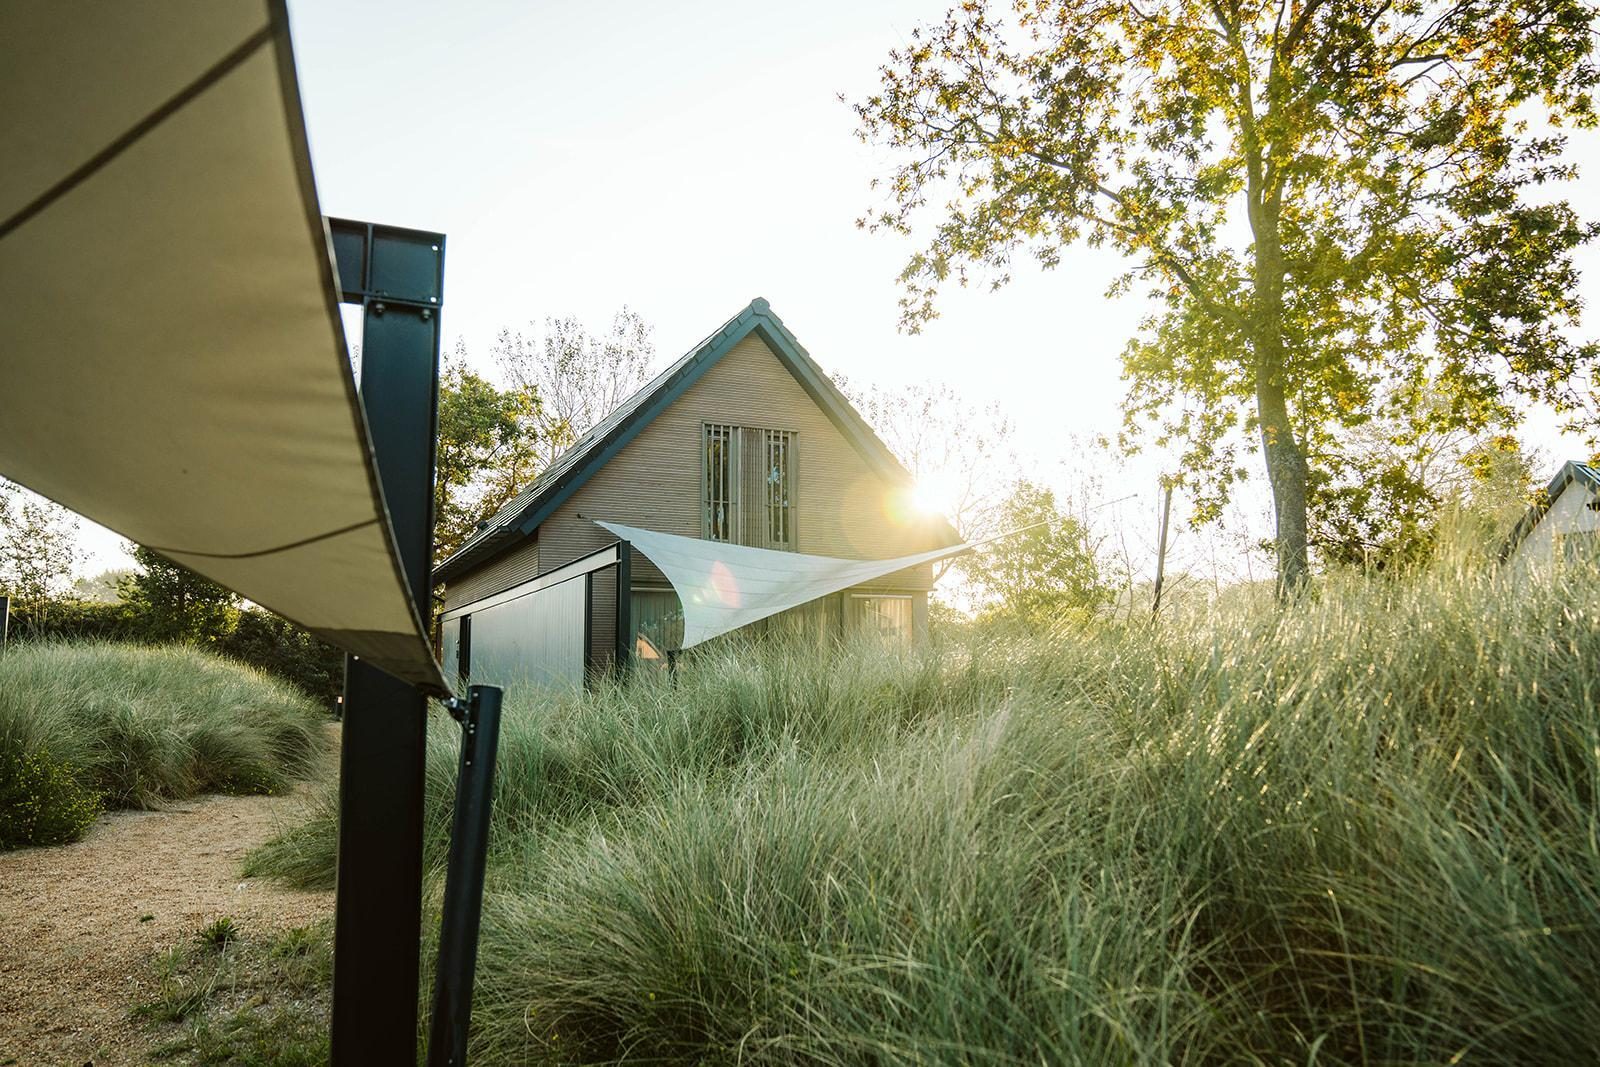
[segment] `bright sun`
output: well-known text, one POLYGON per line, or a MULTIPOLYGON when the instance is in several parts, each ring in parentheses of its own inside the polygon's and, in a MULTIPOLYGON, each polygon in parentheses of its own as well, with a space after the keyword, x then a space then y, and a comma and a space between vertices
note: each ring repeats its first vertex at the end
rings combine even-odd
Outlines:
POLYGON ((938 515, 948 517, 953 509, 959 494, 957 487, 951 478, 941 472, 927 472, 917 478, 911 497, 911 501, 916 511, 924 515, 938 515))

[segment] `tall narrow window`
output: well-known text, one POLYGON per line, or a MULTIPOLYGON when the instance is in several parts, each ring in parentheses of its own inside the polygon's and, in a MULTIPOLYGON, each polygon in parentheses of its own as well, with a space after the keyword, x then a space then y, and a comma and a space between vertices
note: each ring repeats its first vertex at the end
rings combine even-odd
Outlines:
POLYGON ((767 545, 776 548, 793 548, 795 543, 793 506, 794 494, 794 468, 795 434, 787 431, 766 430, 764 434, 765 456, 765 492, 767 545))
POLYGON ((739 427, 723 424, 706 424, 704 428, 703 454, 704 458, 704 500, 703 533, 708 540, 733 542, 738 540, 738 524, 739 427))

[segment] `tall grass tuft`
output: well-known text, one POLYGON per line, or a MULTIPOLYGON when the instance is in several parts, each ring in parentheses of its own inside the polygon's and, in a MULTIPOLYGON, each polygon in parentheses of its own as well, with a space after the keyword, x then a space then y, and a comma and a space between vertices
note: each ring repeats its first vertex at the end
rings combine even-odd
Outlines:
POLYGON ((54 776, 34 775, 42 785, 25 786, 20 775, 9 775, 0 792, 7 797, 5 820, 15 833, 0 833, 5 846, 52 843, 78 837, 101 805, 112 808, 144 808, 206 792, 257 793, 283 791, 324 746, 324 714, 298 691, 253 669, 188 648, 153 648, 107 644, 29 643, 0 655, 0 765, 54 767, 54 776), (22 833, 22 812, 29 805, 49 813, 74 804, 90 818, 71 820, 67 830, 41 833, 38 819, 22 833))
MULTIPOLYGON (((1276 1062, 1572 1063, 1600 1057, 1600 576, 1581 571, 1522 581, 1457 567, 1399 581, 1330 578, 1312 599, 1285 612, 1245 607, 1163 626, 1067 627, 1025 636, 966 635, 914 656, 857 647, 826 656, 780 646, 728 648, 695 658, 674 687, 649 678, 558 701, 511 693, 505 720, 474 1024, 480 1062, 1034 1063, 1276 1062)), ((453 727, 444 724, 430 754, 430 855, 440 863, 454 766, 453 727)), ((296 853, 331 878, 326 821, 303 829, 296 853)))

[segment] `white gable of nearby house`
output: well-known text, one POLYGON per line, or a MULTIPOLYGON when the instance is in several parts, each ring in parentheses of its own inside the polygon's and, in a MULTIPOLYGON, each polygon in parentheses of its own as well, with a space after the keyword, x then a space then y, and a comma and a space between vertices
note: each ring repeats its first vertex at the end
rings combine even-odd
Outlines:
POLYGON ((1600 559, 1600 471, 1586 464, 1568 462, 1549 486, 1549 503, 1529 510, 1513 531, 1505 555, 1507 562, 1519 566, 1539 566, 1574 558, 1600 559))

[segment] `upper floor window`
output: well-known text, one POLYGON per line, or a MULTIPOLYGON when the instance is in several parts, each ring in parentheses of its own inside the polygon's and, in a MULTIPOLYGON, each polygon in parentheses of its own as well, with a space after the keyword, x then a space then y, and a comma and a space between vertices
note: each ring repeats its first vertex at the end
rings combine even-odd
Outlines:
POLYGON ((787 431, 763 430, 766 457, 766 481, 765 490, 767 547, 793 548, 793 534, 794 472, 795 434, 787 431))
POLYGON ((706 422, 703 428, 702 450, 703 470, 703 536, 708 539, 761 547, 794 550, 797 546, 796 519, 798 434, 789 431, 706 422))
POLYGON ((721 424, 706 424, 704 430, 704 510, 703 535, 709 540, 738 542, 738 521, 739 427, 721 424))

